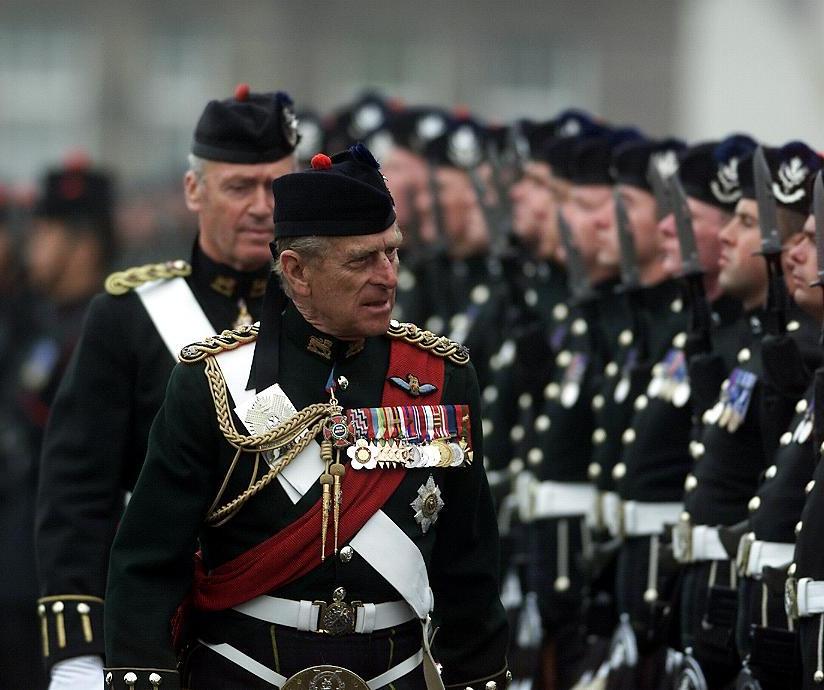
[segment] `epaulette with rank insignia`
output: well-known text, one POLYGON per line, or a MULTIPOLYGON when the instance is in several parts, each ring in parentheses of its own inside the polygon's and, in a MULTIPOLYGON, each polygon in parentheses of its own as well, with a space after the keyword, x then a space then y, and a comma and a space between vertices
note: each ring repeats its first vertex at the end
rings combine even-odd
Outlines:
POLYGON ((185 346, 180 352, 179 359, 182 363, 191 364, 199 362, 210 356, 218 354, 223 351, 232 350, 242 345, 255 341, 258 336, 259 324, 245 325, 233 330, 225 330, 219 334, 185 346))
POLYGON ((412 323, 404 323, 392 319, 386 334, 392 338, 401 339, 420 348, 459 365, 466 365, 470 361, 468 348, 463 345, 444 336, 440 336, 428 330, 422 329, 412 323))
POLYGON ((112 273, 107 277, 104 286, 107 293, 118 296, 126 293, 146 283, 157 280, 185 277, 191 274, 192 269, 190 264, 182 260, 175 260, 161 263, 148 264, 112 273))

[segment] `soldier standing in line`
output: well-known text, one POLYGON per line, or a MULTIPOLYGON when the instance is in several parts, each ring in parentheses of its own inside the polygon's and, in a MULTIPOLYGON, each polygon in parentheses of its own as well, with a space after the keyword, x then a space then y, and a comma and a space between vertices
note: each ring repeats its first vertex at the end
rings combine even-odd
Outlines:
POLYGON ((647 175, 650 164, 659 165, 671 174, 676 166, 676 155, 684 147, 679 141, 642 139, 622 145, 613 153, 611 170, 616 184, 615 193, 616 223, 614 229, 602 228, 599 238, 599 257, 602 263, 613 265, 620 263, 622 281, 618 289, 629 309, 629 322, 617 335, 611 348, 612 358, 605 366, 601 386, 591 400, 595 426, 592 435, 592 457, 586 473, 597 489, 593 534, 597 543, 589 560, 591 581, 588 602, 588 631, 602 640, 610 637, 615 626, 616 594, 621 605, 625 606, 621 591, 616 592, 614 556, 620 543, 618 533, 610 540, 606 516, 610 516, 609 525, 615 526, 613 514, 617 502, 612 470, 620 458, 622 449, 632 442, 631 433, 625 433, 632 415, 634 402, 646 386, 652 364, 657 361, 683 318, 676 284, 666 273, 661 260, 661 242, 657 230, 656 202, 647 175))
POLYGON ((534 421, 525 426, 520 445, 528 472, 516 480, 520 516, 527 524, 529 589, 537 593, 545 636, 542 687, 564 687, 574 674, 573 665, 582 652, 582 592, 586 584, 579 561, 590 540, 586 520, 593 515, 595 491, 585 478, 590 459, 593 424, 590 401, 598 389, 604 366, 612 358, 609 350, 628 323, 622 298, 614 294, 616 267, 598 263, 597 227, 613 224, 613 202, 609 162, 616 145, 639 135, 633 130, 605 130, 602 135, 581 137, 572 148, 569 197, 563 208, 560 225, 576 313, 563 340, 565 344, 556 357, 554 373, 544 388, 544 400, 534 421))
POLYGON ((745 199, 755 194, 759 211, 758 221, 762 231, 769 233, 773 223, 791 237, 783 242, 786 276, 791 297, 795 286, 802 301, 798 303, 809 318, 789 321, 785 333, 765 336, 762 345, 765 391, 773 391, 773 397, 765 397, 762 437, 771 462, 753 499, 746 532, 740 539, 736 561, 739 578, 736 641, 739 656, 745 664, 738 681, 756 683, 764 690, 784 688, 789 679, 795 687, 801 684, 800 660, 797 652, 797 633, 784 608, 784 587, 787 569, 793 558, 794 545, 808 484, 812 478, 816 455, 813 449, 813 372, 821 363, 820 349, 815 341, 817 333, 810 320, 810 308, 803 302, 810 287, 794 284, 792 273, 803 268, 804 249, 794 254, 796 245, 804 243, 804 234, 794 231, 802 227, 809 211, 814 176, 821 166, 821 158, 801 142, 794 142, 779 149, 763 148, 764 157, 754 162, 763 172, 743 187, 754 186, 754 192, 744 191, 745 199), (793 160, 803 161, 803 165, 791 168, 793 160), (790 179, 794 182, 789 188, 784 183, 790 179))
POLYGON ((449 122, 449 115, 441 109, 432 107, 411 107, 390 111, 381 127, 372 132, 364 141, 380 162, 395 200, 399 226, 404 233, 404 246, 402 250, 402 263, 399 268, 398 300, 395 309, 395 318, 422 324, 430 315, 431 303, 427 305, 428 283, 439 284, 445 277, 433 268, 433 262, 444 249, 441 225, 434 212, 433 222, 422 226, 417 204, 418 195, 429 189, 430 179, 429 165, 424 155, 425 146, 431 141, 445 132, 449 122))
POLYGON ((258 319, 272 260, 267 247, 273 236, 271 180, 295 169, 296 123, 288 95, 250 93, 247 85, 240 85, 232 98, 208 103, 195 130, 189 169, 183 181, 187 206, 198 215, 199 231, 189 263, 178 261, 132 269, 108 277, 106 291, 92 300, 77 347, 55 399, 44 442, 37 509, 36 538, 41 597, 37 606, 44 659, 54 689, 86 690, 102 683, 104 589, 110 545, 123 510, 125 494, 133 489, 145 455, 149 426, 159 407, 179 346, 205 334, 258 319))
POLYGON ((107 685, 118 690, 133 687, 245 689, 327 687, 422 689, 505 687, 507 626, 498 591, 498 545, 494 511, 483 468, 478 386, 466 350, 457 343, 390 320, 397 280, 398 251, 401 241, 391 197, 375 160, 362 144, 334 156, 315 155, 311 170, 274 180, 276 244, 273 249, 286 298, 268 301, 259 326, 236 330, 184 348, 151 433, 147 460, 113 545, 106 608, 107 685), (189 591, 189 607, 177 613, 175 626, 190 643, 180 674, 170 621, 189 591), (193 573, 192 554, 199 545, 198 565, 193 573), (441 627, 433 642, 431 622, 441 627))
MULTIPOLYGON (((661 616, 668 604, 673 582, 672 573, 659 572, 656 552, 663 539, 664 525, 678 518, 682 486, 690 460, 688 449, 691 425, 690 393, 684 348, 687 342, 684 300, 676 296, 658 307, 658 318, 650 323, 648 347, 651 373, 639 367, 635 374, 647 381, 642 393, 633 399, 632 421, 622 435, 622 453, 610 473, 616 492, 614 499, 606 492, 603 503, 604 519, 613 535, 624 540, 617 567, 618 611, 628 615, 631 626, 620 639, 627 648, 614 665, 630 669, 617 672, 635 678, 641 687, 658 676, 658 656, 664 637, 661 616), (665 313, 673 328, 684 328, 673 335, 667 328, 657 332, 665 313), (644 655, 639 668, 637 654, 644 655)), ((658 224, 664 275, 691 275, 690 280, 699 281, 713 307, 715 329, 722 329, 737 309, 732 301, 718 298, 718 234, 732 208, 731 198, 739 192, 735 180, 730 181, 725 199, 715 197, 720 171, 729 169, 731 160, 739 155, 738 145, 719 147, 717 141, 693 146, 678 154, 678 182, 685 191, 693 220, 692 251, 682 251, 678 239, 685 229, 676 227, 671 204, 658 224)), ((659 194, 657 203, 660 209, 668 201, 659 194)))
POLYGON ((492 324, 492 332, 479 331, 475 324, 482 312, 488 313, 488 302, 497 309, 505 296, 505 288, 497 279, 501 276, 500 263, 492 253, 492 231, 488 206, 492 202, 487 196, 485 161, 485 128, 476 120, 464 116, 451 118, 444 133, 426 143, 425 154, 431 167, 429 185, 418 193, 417 205, 422 235, 433 236, 439 231, 443 239, 443 249, 430 259, 429 273, 435 278, 421 285, 421 308, 428 316, 426 327, 435 331, 446 330, 452 339, 461 341, 478 354, 477 364, 479 381, 485 386, 487 361, 492 352, 491 343, 500 343, 500 324, 492 324))
MULTIPOLYGON (((816 690, 824 685, 824 666, 822 662, 824 613, 820 594, 824 586, 824 553, 822 549, 820 520, 824 506, 824 464, 820 461, 824 452, 824 426, 822 422, 823 394, 822 370, 818 369, 814 375, 811 417, 806 420, 812 422, 812 447, 813 478, 804 487, 806 499, 801 515, 793 559, 788 568, 762 569, 764 580, 785 580, 785 614, 788 618, 788 627, 798 630, 802 671, 800 688, 804 690, 816 690)), ((792 295, 798 305, 810 313, 820 324, 824 319, 824 303, 821 286, 824 275, 824 247, 819 229, 824 223, 824 191, 819 173, 816 180, 813 207, 815 211, 804 226, 804 239, 790 248, 792 295)), ((800 432, 805 436, 809 433, 806 425, 800 432)), ((797 442, 796 438, 791 438, 791 443, 797 442)))
MULTIPOLYGON (((760 498, 752 499, 760 473, 769 465, 770 451, 764 443, 766 403, 775 396, 763 377, 762 342, 767 333, 782 335, 790 317, 782 297, 787 292, 780 274, 766 270, 764 258, 780 260, 781 246, 801 227, 799 223, 767 228, 759 228, 759 208, 755 201, 754 180, 759 171, 752 168, 761 150, 740 161, 738 173, 743 197, 737 202, 734 218, 722 229, 719 284, 723 293, 741 301, 744 311, 740 319, 739 337, 723 347, 718 343, 711 353, 696 353, 689 360, 690 381, 707 399, 697 410, 702 424, 696 428, 696 438, 703 452, 684 482, 684 512, 672 534, 675 557, 685 565, 682 574, 681 609, 682 645, 692 648, 710 687, 732 681, 740 668, 733 639, 737 596, 737 573, 733 565, 739 538, 746 527, 747 514, 758 509, 760 498), (731 531, 718 528, 740 524, 744 526, 731 531)), ((792 196, 804 182, 804 175, 791 183, 787 194, 792 196)))
MULTIPOLYGON (((533 425, 536 416, 533 408, 542 400, 542 389, 548 380, 566 331, 564 312, 569 295, 566 272, 562 264, 557 221, 558 210, 565 198, 557 193, 561 185, 552 186, 553 174, 547 161, 547 152, 554 142, 565 140, 591 126, 589 117, 576 111, 566 111, 551 121, 533 127, 528 131, 529 154, 523 165, 522 177, 511 189, 513 233, 517 239, 521 274, 517 289, 510 286, 504 332, 508 335, 489 362, 490 382, 483 391, 486 459, 489 480, 498 501, 507 597, 503 598, 511 620, 510 665, 516 678, 531 678, 536 664, 534 658, 540 639, 540 623, 532 592, 529 605, 524 607, 526 544, 516 510, 517 502, 513 484, 523 468, 523 461, 515 458, 514 447, 523 441, 525 425, 533 425)), ((561 170, 565 161, 559 153, 555 162, 556 169, 561 170)))

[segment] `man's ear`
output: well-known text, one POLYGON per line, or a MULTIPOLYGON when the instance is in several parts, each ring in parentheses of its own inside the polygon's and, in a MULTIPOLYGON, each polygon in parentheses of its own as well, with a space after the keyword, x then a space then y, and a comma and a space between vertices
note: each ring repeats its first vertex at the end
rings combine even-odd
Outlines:
POLYGON ((190 170, 185 173, 183 180, 185 202, 188 209, 196 214, 202 209, 204 189, 204 184, 193 171, 190 170))
POLYGON ((280 259, 283 276, 287 281, 294 295, 301 297, 307 297, 311 295, 311 265, 305 258, 293 250, 287 249, 280 253, 280 259))

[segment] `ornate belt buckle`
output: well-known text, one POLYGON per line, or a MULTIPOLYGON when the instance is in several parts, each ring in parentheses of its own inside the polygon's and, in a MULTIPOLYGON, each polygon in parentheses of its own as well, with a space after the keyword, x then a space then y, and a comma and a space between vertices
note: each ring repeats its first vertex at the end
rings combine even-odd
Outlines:
POLYGON ((692 529, 690 520, 682 518, 672 529, 672 537, 673 553, 677 561, 681 563, 689 563, 692 559, 692 529))
POLYGON ((745 576, 747 570, 749 558, 753 542, 755 541, 755 536, 753 532, 749 532, 741 536, 739 543, 736 556, 736 565, 739 576, 745 576))
MULTIPOLYGON (((357 619, 357 610, 363 606, 362 602, 356 602, 348 603, 343 600, 346 595, 344 587, 337 587, 333 593, 333 601, 329 603, 322 601, 313 602, 319 609, 317 624, 317 632, 335 636, 337 635, 354 633, 357 619)), ((326 686, 317 686, 323 690, 327 690, 326 686)), ((329 689, 336 687, 329 685, 329 689)))
POLYGON ((302 670, 290 677, 282 686, 282 690, 369 690, 368 684, 355 673, 342 667, 331 665, 319 665, 302 670))
POLYGON ((797 578, 790 576, 788 576, 785 581, 784 592, 784 597, 785 613, 792 619, 796 621, 799 617, 798 601, 797 592, 797 578))

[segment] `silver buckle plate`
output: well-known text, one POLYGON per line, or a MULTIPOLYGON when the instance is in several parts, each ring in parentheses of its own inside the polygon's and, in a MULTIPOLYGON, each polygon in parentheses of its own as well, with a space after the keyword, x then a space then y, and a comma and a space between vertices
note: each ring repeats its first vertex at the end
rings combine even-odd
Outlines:
MULTIPOLYGON (((346 595, 345 588, 339 587, 333 591, 333 601, 329 603, 322 601, 314 601, 313 604, 318 606, 317 632, 334 636, 354 633, 357 620, 357 610, 363 607, 363 603, 357 601, 348 603, 343 600, 346 595)), ((335 686, 329 686, 330 690, 335 686)))
POLYGON ((673 553, 677 561, 681 563, 689 563, 692 559, 692 527, 690 521, 682 519, 672 528, 672 539, 673 553))
POLYGON ((368 684, 355 673, 342 667, 331 665, 323 665, 310 667, 298 672, 289 678, 282 686, 282 690, 369 690, 368 684))
POLYGON ((791 619, 796 620, 799 618, 799 614, 797 592, 797 579, 794 577, 788 576, 785 581, 784 601, 785 605, 785 612, 791 619))

